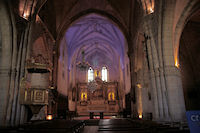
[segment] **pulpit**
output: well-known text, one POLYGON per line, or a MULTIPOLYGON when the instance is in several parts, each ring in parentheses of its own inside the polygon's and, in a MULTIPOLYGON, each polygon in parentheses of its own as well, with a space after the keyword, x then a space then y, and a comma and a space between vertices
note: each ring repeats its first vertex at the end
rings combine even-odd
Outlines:
MULTIPOLYGON (((27 76, 21 80, 20 89, 20 104, 28 105, 30 108, 33 114, 36 115, 39 113, 41 108, 47 105, 48 105, 49 87, 49 76, 51 69, 50 65, 47 62, 47 61, 40 56, 36 57, 38 58, 33 58, 29 60, 27 60, 26 64, 26 68, 28 72, 27 76)), ((44 117, 45 119, 45 116, 41 116, 44 117)), ((45 115, 44 113, 43 115, 45 115)))

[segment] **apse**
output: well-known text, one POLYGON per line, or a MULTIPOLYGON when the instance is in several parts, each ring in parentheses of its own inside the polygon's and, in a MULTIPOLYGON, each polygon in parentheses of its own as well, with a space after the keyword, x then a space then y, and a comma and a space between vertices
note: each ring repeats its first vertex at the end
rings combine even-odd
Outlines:
POLYGON ((107 18, 96 14, 90 14, 80 18, 71 24, 71 25, 67 30, 61 42, 60 47, 60 55, 58 65, 58 90, 67 86, 69 87, 75 86, 76 82, 87 82, 87 72, 80 71, 76 66, 78 62, 82 62, 83 58, 82 52, 84 52, 84 59, 92 68, 100 71, 102 67, 106 67, 108 70, 109 81, 118 81, 121 80, 122 82, 125 75, 125 64, 129 62, 125 54, 127 51, 126 47, 127 43, 123 34, 117 25, 107 18))

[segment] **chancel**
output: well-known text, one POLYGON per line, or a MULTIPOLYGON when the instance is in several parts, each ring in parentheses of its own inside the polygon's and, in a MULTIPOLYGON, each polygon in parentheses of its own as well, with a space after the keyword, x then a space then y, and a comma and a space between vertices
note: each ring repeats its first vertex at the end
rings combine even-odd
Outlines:
POLYGON ((200 58, 200 31, 200 0, 128 0, 124 1, 120 0, 0 0, 0 132, 74 132, 107 132, 158 132, 189 132, 189 128, 187 123, 186 114, 191 111, 195 112, 200 110, 200 83, 200 66, 199 62, 200 58))

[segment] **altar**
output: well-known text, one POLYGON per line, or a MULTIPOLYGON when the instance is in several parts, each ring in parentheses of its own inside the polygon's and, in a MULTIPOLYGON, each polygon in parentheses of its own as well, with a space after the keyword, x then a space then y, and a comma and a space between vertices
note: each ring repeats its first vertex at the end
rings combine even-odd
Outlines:
POLYGON ((77 86, 77 94, 78 94, 76 102, 76 107, 78 115, 90 115, 91 111, 94 115, 99 115, 99 113, 103 113, 105 115, 117 115, 117 114, 119 111, 118 87, 118 83, 116 82, 103 82, 100 78, 96 78, 93 82, 89 84, 87 83, 78 83, 77 86))

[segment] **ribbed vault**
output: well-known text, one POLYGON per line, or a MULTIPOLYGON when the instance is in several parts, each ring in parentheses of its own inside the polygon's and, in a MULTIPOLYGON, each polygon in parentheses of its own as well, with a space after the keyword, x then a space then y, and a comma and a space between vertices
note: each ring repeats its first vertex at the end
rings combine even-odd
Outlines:
POLYGON ((89 14, 89 15, 81 18, 72 24, 70 28, 66 31, 65 38, 67 47, 68 59, 68 66, 70 70, 70 68, 73 60, 76 60, 76 62, 81 61, 82 58, 81 51, 84 50, 86 59, 92 66, 98 65, 105 64, 109 65, 114 64, 117 64, 113 66, 118 66, 119 60, 123 68, 124 64, 124 58, 125 48, 124 48, 126 41, 125 43, 124 37, 121 31, 109 20, 101 16, 94 14, 89 14), (95 64, 95 60, 99 60, 98 64, 95 64))

